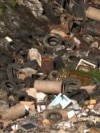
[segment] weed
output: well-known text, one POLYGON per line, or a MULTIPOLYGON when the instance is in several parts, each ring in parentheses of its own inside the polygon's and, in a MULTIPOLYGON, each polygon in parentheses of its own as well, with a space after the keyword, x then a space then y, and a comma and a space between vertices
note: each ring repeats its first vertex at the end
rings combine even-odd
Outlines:
POLYGON ((2 15, 4 10, 4 5, 0 3, 0 15, 2 15))
POLYGON ((67 77, 64 75, 67 75, 68 72, 76 73, 77 74, 81 74, 83 76, 88 76, 92 79, 91 84, 95 82, 97 83, 100 82, 100 70, 96 69, 94 69, 90 71, 86 72, 81 70, 77 70, 73 68, 65 68, 61 70, 60 69, 59 74, 61 78, 63 74, 63 77, 67 77))
POLYGON ((16 0, 12 0, 11 3, 13 7, 16 7, 17 3, 17 1, 16 0))

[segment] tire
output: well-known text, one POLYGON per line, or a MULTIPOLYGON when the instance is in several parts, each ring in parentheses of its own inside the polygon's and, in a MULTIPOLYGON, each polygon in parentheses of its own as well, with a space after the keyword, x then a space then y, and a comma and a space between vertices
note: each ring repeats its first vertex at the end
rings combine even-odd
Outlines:
POLYGON ((56 17, 60 17, 61 13, 59 9, 56 5, 52 6, 51 7, 51 13, 56 17))
POLYGON ((48 77, 52 82, 52 80, 55 81, 57 77, 58 73, 59 72, 55 70, 53 71, 52 71, 49 73, 48 77))
POLYGON ((59 46, 62 44, 62 39, 60 35, 56 34, 52 34, 54 33, 47 35, 46 35, 43 40, 43 43, 45 47, 54 48, 58 47, 59 46))
POLYGON ((61 11, 60 13, 59 9, 57 5, 51 5, 48 3, 43 3, 44 13, 45 16, 49 19, 50 23, 59 24, 60 24, 60 19, 61 11))
POLYGON ((79 104, 81 101, 88 100, 89 99, 89 95, 87 91, 84 89, 77 89, 79 90, 75 90, 72 92, 67 92, 66 95, 70 98, 76 100, 79 104))
POLYGON ((66 94, 68 92, 74 92, 72 91, 76 90, 80 89, 81 85, 81 81, 75 78, 69 77, 70 78, 63 79, 64 89, 64 93, 66 94))
POLYGON ((62 119, 62 117, 61 113, 60 113, 56 111, 52 111, 54 112, 49 112, 47 115, 47 119, 51 120, 55 122, 56 122, 62 119))

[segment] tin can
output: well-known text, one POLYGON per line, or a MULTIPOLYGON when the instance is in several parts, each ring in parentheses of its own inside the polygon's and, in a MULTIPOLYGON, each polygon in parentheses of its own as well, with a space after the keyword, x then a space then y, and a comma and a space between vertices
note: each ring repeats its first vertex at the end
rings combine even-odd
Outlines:
POLYGON ((47 73, 50 73, 53 69, 54 71, 54 60, 53 59, 48 57, 44 57, 42 60, 42 65, 41 66, 43 71, 47 73))

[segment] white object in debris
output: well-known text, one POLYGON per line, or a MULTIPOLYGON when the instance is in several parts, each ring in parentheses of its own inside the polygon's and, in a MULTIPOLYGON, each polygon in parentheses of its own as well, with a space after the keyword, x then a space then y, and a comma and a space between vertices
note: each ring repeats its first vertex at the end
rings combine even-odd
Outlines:
POLYGON ((30 50, 29 48, 28 55, 29 59, 32 60, 36 60, 38 63, 40 67, 41 65, 41 61, 42 59, 40 54, 37 49, 33 48, 31 48, 30 50))
POLYGON ((20 73, 24 73, 26 77, 31 77, 33 75, 31 74, 36 74, 37 72, 38 71, 29 67, 25 67, 27 68, 22 68, 17 71, 20 73))
POLYGON ((80 59, 80 60, 77 66, 76 65, 76 69, 80 68, 78 67, 82 65, 83 66, 87 66, 91 68, 95 68, 96 66, 96 65, 83 59, 80 59))
POLYGON ((78 38, 74 36, 75 35, 71 33, 70 35, 71 39, 72 37, 74 41, 78 46, 82 43, 81 42, 78 38))
POLYGON ((59 127, 65 130, 66 129, 70 128, 74 125, 70 122, 63 121, 59 123, 58 122, 58 127, 59 127))
POLYGON ((18 130, 18 125, 14 125, 11 127, 13 131, 16 130, 18 130))
POLYGON ((86 129, 85 128, 84 133, 90 133, 90 129, 86 129))
POLYGON ((43 112, 41 111, 46 110, 46 105, 37 105, 37 111, 39 112, 43 112))
POLYGON ((42 102, 47 99, 47 95, 44 93, 40 92, 39 91, 36 95, 37 104, 38 102, 42 102))
POLYGON ((75 37, 73 38, 76 44, 77 43, 79 46, 81 42, 80 41, 78 38, 75 37))
POLYGON ((5 38, 8 42, 12 42, 12 39, 10 37, 6 36, 5 38))
POLYGON ((95 41, 89 46, 92 48, 98 48, 99 47, 99 43, 96 41, 95 41))
POLYGON ((75 116, 75 112, 72 110, 68 112, 67 113, 68 119, 70 119, 74 117, 75 116))

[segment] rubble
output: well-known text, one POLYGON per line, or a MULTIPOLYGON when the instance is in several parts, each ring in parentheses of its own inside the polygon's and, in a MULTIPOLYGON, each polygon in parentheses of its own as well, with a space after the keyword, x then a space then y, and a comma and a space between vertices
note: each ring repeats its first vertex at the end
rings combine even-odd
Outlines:
POLYGON ((100 133, 100 14, 99 16, 100 8, 100 0, 28 0, 1 0, 0 3, 0 133, 47 133, 100 133))

